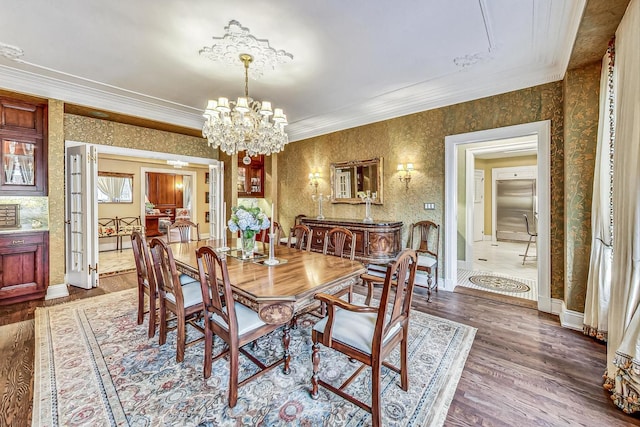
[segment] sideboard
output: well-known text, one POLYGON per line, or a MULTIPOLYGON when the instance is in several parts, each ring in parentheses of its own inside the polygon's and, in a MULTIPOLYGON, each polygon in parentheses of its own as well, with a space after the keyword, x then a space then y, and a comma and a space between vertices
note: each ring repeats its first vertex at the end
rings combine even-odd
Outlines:
POLYGON ((371 223, 364 223, 360 220, 340 219, 329 218, 319 219, 308 217, 301 218, 301 223, 311 228, 311 250, 317 252, 323 252, 325 233, 335 227, 343 227, 353 232, 356 240, 355 259, 367 264, 385 264, 393 260, 402 249, 401 238, 401 230, 403 223, 399 221, 375 221, 371 223))

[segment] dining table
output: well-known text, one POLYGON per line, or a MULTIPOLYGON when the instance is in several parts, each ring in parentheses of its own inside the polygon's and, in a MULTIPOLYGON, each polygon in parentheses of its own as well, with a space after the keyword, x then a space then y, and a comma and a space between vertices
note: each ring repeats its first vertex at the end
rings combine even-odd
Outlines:
POLYGON ((234 247, 239 245, 239 239, 230 239, 231 248, 222 248, 225 242, 220 239, 203 240, 170 244, 177 270, 199 280, 196 252, 201 246, 210 246, 220 255, 225 256, 229 277, 235 300, 254 310, 265 323, 283 325, 283 343, 285 348, 284 365, 284 372, 288 374, 290 357, 289 353, 290 327, 296 316, 313 310, 320 305, 314 297, 317 293, 340 294, 360 281, 360 275, 366 272, 365 266, 359 261, 291 248, 283 245, 271 245, 274 249, 274 255, 269 257, 269 244, 258 243, 252 254, 244 259, 241 249, 234 247), (272 261, 278 264, 269 265, 272 261))

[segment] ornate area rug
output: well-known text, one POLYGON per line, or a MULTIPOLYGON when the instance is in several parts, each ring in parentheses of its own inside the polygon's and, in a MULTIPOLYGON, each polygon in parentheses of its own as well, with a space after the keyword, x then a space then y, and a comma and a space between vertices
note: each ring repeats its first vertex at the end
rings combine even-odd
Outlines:
MULTIPOLYGON (((301 317, 291 339, 291 374, 285 375, 277 368, 240 388, 238 405, 232 409, 227 408, 228 363, 223 357, 215 362, 210 379, 204 380, 202 374, 203 342, 187 348, 184 363, 175 363, 175 332, 170 333, 167 344, 158 347, 157 337, 148 340, 146 322, 136 325, 136 293, 134 289, 37 310, 35 330, 36 338, 33 419, 33 426, 241 426, 246 425, 277 426, 292 425, 315 426, 365 426, 370 424, 370 414, 321 388, 320 399, 312 400, 309 395, 311 372, 311 327, 319 318, 309 315, 301 317)), ((383 367, 383 422, 385 426, 439 426, 443 424, 476 332, 475 328, 415 311, 410 320, 409 370, 410 384, 409 392, 401 391, 398 375, 383 367)), ((335 383, 350 376, 359 365, 332 350, 321 348, 321 378, 335 383)), ((265 362, 282 356, 281 330, 258 341, 258 348, 250 351, 265 362)), ((370 369, 349 386, 350 391, 366 399, 370 394, 370 369)), ((241 358, 240 379, 244 378, 254 369, 254 365, 241 358)), ((400 355, 397 351, 389 357, 394 363, 400 355)))
POLYGON ((469 279, 467 279, 476 285, 489 289, 507 292, 512 292, 516 293, 521 292, 528 292, 531 288, 526 284, 516 280, 505 277, 490 275, 477 275, 469 277, 469 279))

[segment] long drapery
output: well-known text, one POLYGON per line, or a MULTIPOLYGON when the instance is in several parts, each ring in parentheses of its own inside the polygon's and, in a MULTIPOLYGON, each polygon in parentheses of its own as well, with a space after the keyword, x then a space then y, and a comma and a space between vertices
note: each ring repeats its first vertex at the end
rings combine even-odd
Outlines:
POLYGON ((614 402, 626 412, 640 411, 639 395, 640 384, 640 179, 640 77, 640 0, 632 0, 616 32, 615 82, 616 88, 616 112, 614 170, 613 179, 614 183, 613 200, 614 211, 612 280, 608 324, 607 373, 605 386, 611 390, 614 402))
POLYGON ((608 316, 611 282, 612 244, 612 181, 611 177, 615 115, 614 104, 614 82, 613 77, 614 43, 612 39, 607 54, 603 57, 600 90, 599 119, 592 203, 592 239, 590 263, 585 303, 584 322, 584 333, 603 341, 607 341, 608 316))

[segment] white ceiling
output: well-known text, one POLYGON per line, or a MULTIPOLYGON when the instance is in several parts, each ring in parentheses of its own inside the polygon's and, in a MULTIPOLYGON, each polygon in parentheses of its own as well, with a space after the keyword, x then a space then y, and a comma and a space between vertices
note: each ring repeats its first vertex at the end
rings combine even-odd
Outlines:
POLYGON ((292 141, 399 116, 563 79, 586 0, 339 0, 311 1, 287 0, 257 0, 231 1, 214 0, 166 1, 1 0, 2 20, 0 27, 0 87, 192 128, 201 128, 203 121, 201 114, 209 98, 242 96, 244 89, 243 68, 230 68, 199 55, 199 50, 212 44, 211 36, 222 36, 226 25, 235 18, 257 38, 268 39, 272 47, 292 53, 294 59, 248 84, 252 98, 265 99, 284 109, 291 124, 286 129, 292 141), (24 52, 18 59, 11 58, 12 46, 24 52))

